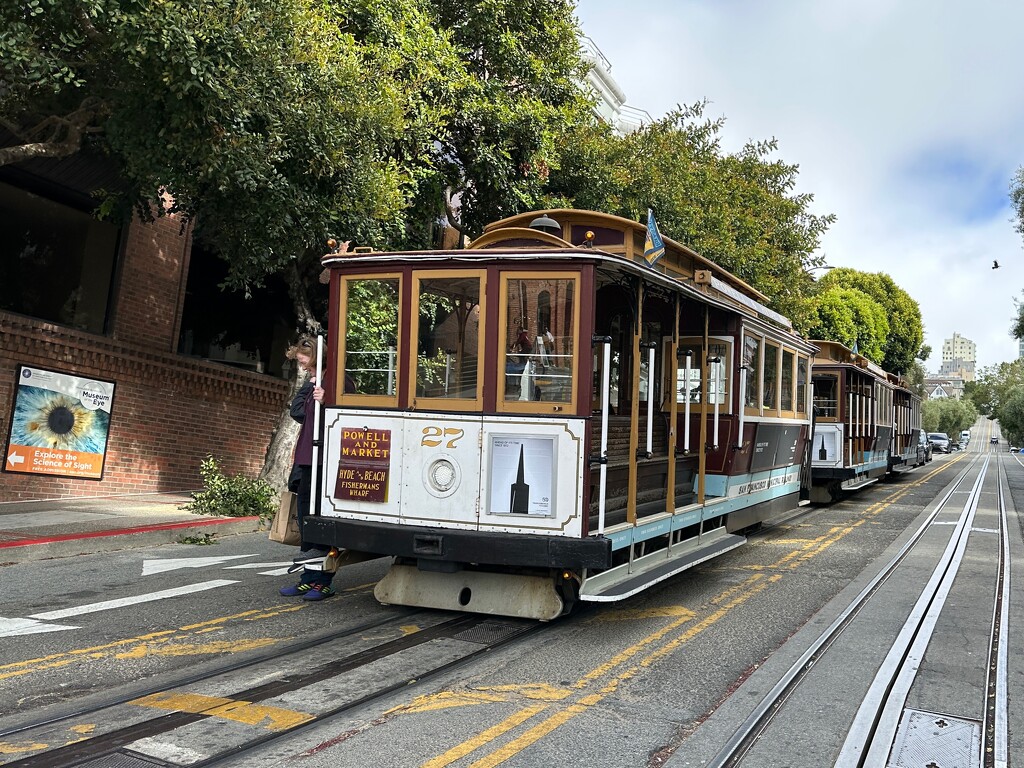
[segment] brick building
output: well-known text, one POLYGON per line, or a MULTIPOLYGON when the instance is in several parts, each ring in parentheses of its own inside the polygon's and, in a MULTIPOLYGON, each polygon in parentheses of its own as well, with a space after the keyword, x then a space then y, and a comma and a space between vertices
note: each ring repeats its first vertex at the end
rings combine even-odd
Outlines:
POLYGON ((95 201, 90 192, 107 180, 86 158, 40 164, 0 173, 0 270, 5 288, 0 288, 0 443, 7 449, 18 387, 18 366, 46 369, 88 379, 111 381, 115 384, 102 479, 87 479, 38 473, 26 474, 5 455, 0 481, 0 501, 194 490, 201 486, 197 469, 206 454, 217 456, 226 472, 255 475, 262 466, 271 434, 288 396, 287 380, 179 352, 192 243, 190 230, 172 215, 148 223, 135 218, 122 227, 97 221, 91 214, 95 201))

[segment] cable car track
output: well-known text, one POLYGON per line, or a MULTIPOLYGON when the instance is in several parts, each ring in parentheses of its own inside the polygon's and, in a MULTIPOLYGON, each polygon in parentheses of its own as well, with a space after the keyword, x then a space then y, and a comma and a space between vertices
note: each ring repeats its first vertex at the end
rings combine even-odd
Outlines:
MULTIPOLYGON (((854 719, 835 765, 839 768, 857 768, 888 764, 908 693, 918 673, 931 634, 962 559, 992 454, 983 454, 962 471, 924 522, 778 681, 707 764, 708 768, 732 768, 745 765, 755 745, 764 738, 775 719, 787 717, 786 707, 804 681, 823 663, 840 635, 854 623, 861 611, 911 554, 942 511, 948 511, 949 500, 955 492, 962 491, 969 475, 979 463, 983 465, 958 516, 956 527, 906 623, 892 645, 854 719)), ((991 768, 1006 768, 1007 720, 1006 710, 1007 620, 1009 581, 1005 502, 1002 484, 997 471, 996 488, 1000 524, 996 586, 991 631, 986 652, 988 656, 985 713, 980 736, 981 746, 976 764, 991 768)))
POLYGON ((473 615, 458 615, 413 632, 324 661, 326 643, 350 640, 369 630, 398 629, 414 615, 430 616, 432 612, 408 612, 298 643, 201 675, 193 675, 130 697, 119 696, 69 714, 8 730, 0 736, 18 736, 22 743, 45 747, 28 756, 0 755, 0 764, 14 768, 51 768, 171 765, 178 764, 157 753, 147 753, 146 743, 173 743, 176 732, 187 733, 191 751, 196 752, 195 730, 213 721, 243 724, 232 730, 222 728, 211 752, 186 761, 194 767, 214 766, 233 760, 278 739, 319 724, 401 689, 405 690, 506 643, 529 636, 545 625, 538 622, 473 615), (335 695, 309 696, 309 703, 323 703, 317 711, 294 711, 287 706, 288 700, 302 700, 306 691, 340 686, 346 676, 357 679, 358 693, 347 698, 335 695), (101 723, 98 732, 83 739, 67 738, 85 723, 101 723), (369 686, 359 673, 375 666, 388 671, 370 676, 375 684, 369 686), (309 663, 308 656, 321 659, 316 665, 309 663), (54 746, 54 737, 65 742, 54 746))

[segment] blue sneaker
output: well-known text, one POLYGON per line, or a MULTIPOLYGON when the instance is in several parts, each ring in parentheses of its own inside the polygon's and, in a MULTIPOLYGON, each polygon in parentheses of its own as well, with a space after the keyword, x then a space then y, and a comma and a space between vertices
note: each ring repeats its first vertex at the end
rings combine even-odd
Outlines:
POLYGON ((312 584, 303 596, 303 600, 310 601, 318 601, 336 595, 335 591, 328 585, 320 584, 312 584))
POLYGON ((299 584, 283 587, 279 591, 280 595, 291 597, 304 595, 310 591, 314 585, 306 583, 299 583, 299 584))

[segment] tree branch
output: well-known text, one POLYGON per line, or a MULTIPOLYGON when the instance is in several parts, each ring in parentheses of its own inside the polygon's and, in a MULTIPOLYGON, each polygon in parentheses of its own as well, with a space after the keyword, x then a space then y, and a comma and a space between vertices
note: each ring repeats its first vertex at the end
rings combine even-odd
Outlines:
POLYGON ((101 33, 96 29, 82 5, 76 4, 75 9, 75 15, 80 26, 87 37, 94 41, 102 39, 101 33))
POLYGON ((448 224, 461 234, 460 235, 466 236, 466 232, 458 219, 457 215, 452 205, 450 197, 446 193, 443 195, 448 224))
POLYGON ((83 136, 87 133, 101 132, 103 128, 92 124, 104 110, 104 103, 94 98, 86 98, 76 110, 64 116, 50 115, 27 130, 18 130, 6 120, 3 121, 4 126, 22 140, 23 144, 0 148, 0 166, 41 158, 56 159, 73 155, 81 149, 83 136))

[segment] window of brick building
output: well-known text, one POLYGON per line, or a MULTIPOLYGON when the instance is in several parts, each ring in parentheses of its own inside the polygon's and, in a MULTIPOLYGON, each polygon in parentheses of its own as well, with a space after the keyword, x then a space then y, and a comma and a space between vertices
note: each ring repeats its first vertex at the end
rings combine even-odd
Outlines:
POLYGON ((0 309, 95 333, 105 333, 109 318, 112 284, 119 251, 120 227, 98 220, 89 212, 0 181, 0 271, 4 276, 0 283, 0 309))

